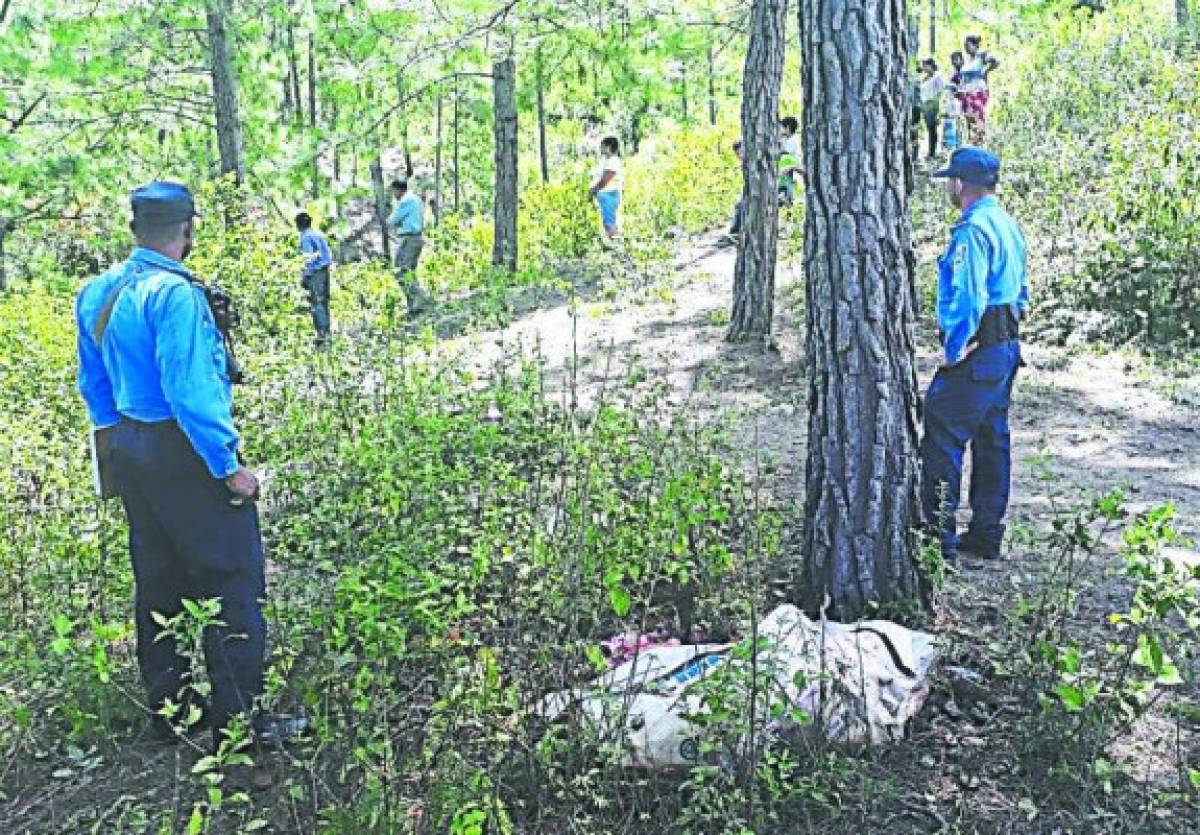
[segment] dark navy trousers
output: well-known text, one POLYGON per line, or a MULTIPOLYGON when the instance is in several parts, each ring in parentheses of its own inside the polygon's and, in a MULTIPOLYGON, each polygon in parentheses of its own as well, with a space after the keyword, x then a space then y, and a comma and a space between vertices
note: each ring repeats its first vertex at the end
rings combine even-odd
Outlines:
POLYGON ((982 546, 997 551, 1004 531, 1003 521, 1009 501, 1011 465, 1008 416, 1013 383, 1020 363, 1020 345, 1016 339, 977 349, 956 366, 937 370, 924 400, 924 434, 921 444, 923 509, 926 523, 941 534, 943 555, 949 560, 956 558, 958 541, 956 515, 959 502, 964 452, 969 443, 972 451, 972 470, 969 497, 972 514, 968 535, 982 546))
POLYGON ((253 504, 237 507, 229 505, 230 494, 223 482, 213 477, 175 422, 142 423, 123 418, 113 432, 108 460, 128 518, 130 548, 136 588, 137 655, 151 710, 158 710, 166 698, 197 704, 201 700, 180 691, 189 683, 189 667, 172 640, 157 640, 160 630, 151 613, 173 616, 182 610, 181 599, 221 598, 221 626, 208 629, 204 639, 205 662, 212 690, 207 704, 200 704, 215 734, 234 714, 251 709, 263 686, 265 627, 261 604, 265 591, 263 552, 257 512, 253 504))

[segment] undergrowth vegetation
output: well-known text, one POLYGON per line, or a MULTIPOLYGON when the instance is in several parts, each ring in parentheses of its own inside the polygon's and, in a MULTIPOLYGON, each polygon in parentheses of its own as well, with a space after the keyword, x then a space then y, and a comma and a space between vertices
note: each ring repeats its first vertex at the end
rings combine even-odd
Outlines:
POLYGON ((1145 343, 1200 347, 1200 178, 1200 134, 1196 51, 1179 45, 1178 32, 1163 20, 1148 19, 1140 4, 1115 4, 1104 13, 1092 16, 1085 11, 1033 18, 1016 33, 1020 49, 1008 62, 1017 65, 1025 83, 1002 98, 997 108, 996 142, 1005 161, 1004 194, 1007 205, 1036 236, 1035 274, 1040 324, 1048 338, 1059 340, 1138 339, 1145 343))
MULTIPOLYGON (((1122 493, 1056 502, 1044 526, 1019 533, 1029 560, 1004 577, 1007 605, 969 636, 943 621, 945 658, 964 667, 936 687, 906 744, 834 750, 814 735, 794 745, 758 732, 785 711, 801 725, 813 719, 765 694, 757 671, 713 679, 692 769, 666 775, 622 767, 622 740, 582 722, 543 722, 536 705, 548 692, 572 689, 610 667, 602 642, 629 633, 726 644, 752 659, 756 619, 782 598, 795 495, 778 495, 728 417, 687 406, 634 356, 612 353, 599 390, 581 391, 573 366, 554 376, 534 346, 524 351, 439 338, 510 321, 518 293, 544 291, 579 316, 579 298, 648 288, 674 280, 673 260, 696 236, 726 224, 741 185, 728 126, 666 130, 627 159, 621 244, 602 245, 584 160, 569 161, 551 183, 524 182, 520 218, 521 267, 512 275, 491 268, 492 226, 486 216, 445 214, 432 230, 419 274, 440 302, 433 320, 411 325, 392 272, 374 260, 338 265, 333 282, 334 344, 325 352, 312 347, 293 237, 265 207, 221 181, 198 189, 207 216, 189 267, 233 291, 243 316, 237 344, 250 381, 235 393, 246 458, 266 474, 262 521, 269 554, 269 708, 313 717, 314 739, 280 757, 278 785, 254 799, 224 780, 228 764, 194 742, 166 752, 149 747, 134 649, 126 532, 120 508, 91 496, 84 410, 76 394, 72 298, 82 278, 124 255, 128 235, 111 223, 47 223, 0 302, 0 576, 0 798, 10 813, 5 832, 78 832, 579 833, 955 832, 938 807, 952 795, 966 831, 1193 832, 1200 797, 1199 568, 1176 557, 1184 543, 1172 505, 1137 507, 1122 493), (1162 722, 1173 772, 1147 789, 1119 743, 1133 725, 1162 722), (973 831, 973 804, 1002 807, 973 831), (996 781, 980 801, 978 773, 996 781)), ((1115 4, 1091 26, 1072 14, 1013 24, 1023 46, 1008 59, 1032 82, 1009 88, 997 107, 996 141, 1005 160, 1004 201, 1032 234, 1036 327, 1045 337, 1200 344, 1200 145, 1195 56, 1129 4, 1115 4)), ((927 249, 943 241, 948 210, 936 188, 919 178, 914 237, 927 249)), ((784 213, 780 255, 800 254, 803 205, 784 213)), ((172 628, 193 639, 215 613, 199 601, 172 628)), ((951 582, 938 604, 979 602, 951 582)))

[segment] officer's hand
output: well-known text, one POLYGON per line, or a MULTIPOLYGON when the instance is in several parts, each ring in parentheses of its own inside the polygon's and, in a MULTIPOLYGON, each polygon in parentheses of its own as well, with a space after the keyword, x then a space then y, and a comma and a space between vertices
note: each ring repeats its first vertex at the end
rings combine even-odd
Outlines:
POLYGON ((245 467, 240 467, 236 472, 225 479, 225 483, 231 494, 230 505, 239 506, 256 501, 259 496, 259 482, 255 475, 245 467))

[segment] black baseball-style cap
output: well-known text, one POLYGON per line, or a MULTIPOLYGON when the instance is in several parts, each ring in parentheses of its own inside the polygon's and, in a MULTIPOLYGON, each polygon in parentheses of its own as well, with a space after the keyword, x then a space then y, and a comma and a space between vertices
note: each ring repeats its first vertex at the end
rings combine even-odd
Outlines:
POLYGON ((195 209, 194 199, 188 188, 184 184, 160 181, 154 181, 133 191, 130 198, 134 219, 164 224, 181 222, 200 215, 195 209))

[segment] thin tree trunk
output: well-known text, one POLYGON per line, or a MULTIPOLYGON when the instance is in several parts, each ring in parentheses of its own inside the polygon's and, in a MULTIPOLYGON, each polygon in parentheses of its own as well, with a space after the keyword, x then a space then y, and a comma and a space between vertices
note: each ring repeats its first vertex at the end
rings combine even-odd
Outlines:
POLYGON ((308 37, 308 87, 309 121, 310 127, 315 130, 317 126, 317 69, 315 41, 315 35, 310 33, 308 37))
POLYGON ((937 31, 936 16, 937 0, 930 0, 929 19, 929 54, 931 57, 936 55, 937 47, 937 31))
POLYGON ((390 262, 390 244, 386 219, 389 213, 381 159, 377 155, 370 165, 370 172, 375 203, 376 218, 379 224, 381 233, 381 244, 385 259, 390 262))
POLYGON ((544 89, 545 83, 541 49, 539 47, 535 53, 536 85, 536 103, 540 172, 543 183, 549 182, 549 171, 544 98, 544 89))
POLYGON ((913 333, 917 304, 908 208, 906 23, 903 5, 892 0, 800 0, 800 20, 804 86, 804 141, 807 184, 805 247, 806 299, 806 358, 809 382, 809 424, 801 597, 812 610, 829 601, 833 615, 843 620, 858 618, 874 603, 912 601, 920 593, 911 530, 918 521, 917 388, 913 333))
POLYGON ((686 63, 681 71, 681 98, 682 120, 685 124, 689 118, 689 104, 688 99, 687 76, 686 63))
POLYGON ((294 107, 292 100, 291 78, 290 74, 284 76, 283 83, 283 96, 281 104, 280 121, 281 125, 285 125, 291 120, 294 107))
POLYGON ((435 226, 439 224, 442 208, 442 198, 441 194, 442 180, 442 154, 443 132, 443 98, 440 90, 435 99, 435 164, 434 187, 433 216, 435 226))
POLYGON ((316 135, 317 123, 317 66, 315 40, 314 34, 310 33, 308 37, 308 83, 309 125, 312 132, 312 140, 314 144, 314 149, 312 159, 312 188, 311 193, 314 200, 320 196, 320 145, 316 135))
POLYGON ((715 87, 715 77, 714 58, 713 47, 709 45, 707 51, 708 85, 708 102, 709 120, 711 126, 716 126, 717 122, 717 107, 715 87))
POLYGON ((779 101, 784 62, 788 0, 755 0, 751 13, 750 38, 744 72, 741 114, 743 145, 743 223, 735 268, 731 319, 726 339, 737 342, 758 339, 769 345, 772 322, 777 246, 778 216, 779 101))
POLYGON ((298 124, 303 124, 304 119, 303 112, 303 102, 301 94, 301 84, 293 24, 289 22, 286 29, 287 37, 287 46, 289 73, 291 79, 293 100, 295 104, 295 116, 298 124))
POLYGON ((515 63, 510 57, 493 64, 495 165, 494 223, 495 229, 492 263, 509 271, 515 271, 517 263, 518 159, 517 129, 518 123, 515 92, 515 63))
POLYGON ((10 229, 10 220, 6 217, 0 215, 0 293, 4 292, 7 288, 6 259, 4 245, 10 229))
POLYGON ((461 193, 460 168, 459 130, 460 108, 460 96, 459 83, 457 75, 455 79, 452 125, 453 198, 453 205, 455 213, 459 213, 461 193))
POLYGON ((237 81, 230 55, 227 39, 226 19, 228 15, 229 0, 207 0, 207 26, 209 41, 216 127, 222 174, 233 174, 237 183, 242 183, 246 175, 242 153, 242 126, 239 119, 237 81))

